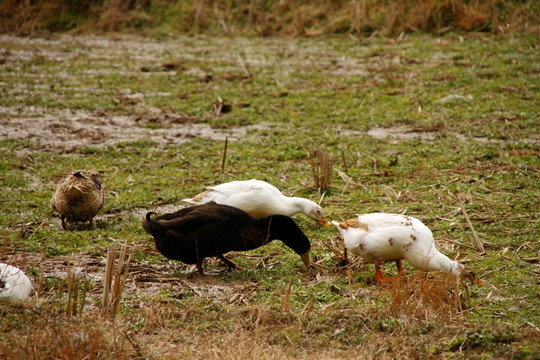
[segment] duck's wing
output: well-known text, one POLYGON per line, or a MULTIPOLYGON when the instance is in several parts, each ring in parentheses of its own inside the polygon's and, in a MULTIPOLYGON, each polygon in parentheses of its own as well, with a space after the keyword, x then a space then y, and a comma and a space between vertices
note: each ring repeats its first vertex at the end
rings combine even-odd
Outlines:
POLYGON ((398 214, 386 213, 372 213, 368 214, 363 214, 358 216, 358 221, 366 226, 371 230, 379 228, 384 228, 392 226, 399 227, 410 227, 414 225, 421 224, 421 222, 415 218, 410 216, 398 214))
POLYGON ((168 230, 166 231, 177 231, 186 234, 206 228, 210 228, 217 223, 222 223, 228 221, 235 220, 239 222, 249 221, 251 218, 244 211, 229 206, 221 205, 212 202, 203 205, 185 208, 181 209, 174 213, 161 215, 152 220, 168 230))
POLYGON ((207 187, 205 191, 198 194, 192 198, 184 199, 182 201, 193 204, 204 204, 212 201, 221 204, 227 204, 229 199, 232 197, 240 197, 248 195, 248 197, 251 192, 252 196, 254 191, 258 191, 261 187, 250 181, 234 181, 226 183, 214 186, 207 187))
POLYGON ((94 183, 97 188, 97 189, 102 190, 104 184, 103 181, 100 176, 99 173, 95 172, 91 172, 87 178, 88 178, 94 183))
POLYGON ((260 194, 265 193, 269 195, 276 196, 282 196, 281 192, 277 188, 270 184, 266 182, 259 180, 251 179, 253 180, 241 181, 234 181, 207 188, 214 193, 219 194, 226 197, 235 195, 240 194, 250 194, 248 193, 256 194, 260 194))
POLYGON ((383 261, 389 261, 401 259, 406 259, 414 266, 418 268, 422 268, 428 265, 431 260, 438 252, 435 247, 432 233, 426 226, 421 223, 408 226, 403 226, 401 223, 397 225, 383 227, 370 230, 361 242, 362 249, 375 259, 383 261))

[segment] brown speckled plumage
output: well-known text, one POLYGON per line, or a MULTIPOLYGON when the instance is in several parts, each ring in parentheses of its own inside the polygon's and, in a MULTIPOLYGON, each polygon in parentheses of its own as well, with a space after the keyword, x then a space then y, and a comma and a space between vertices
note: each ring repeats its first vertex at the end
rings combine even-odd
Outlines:
POLYGON ((50 204, 52 209, 60 214, 61 218, 62 228, 66 230, 65 221, 72 222, 82 222, 89 221, 89 228, 92 227, 94 217, 106 202, 107 198, 104 184, 98 172, 83 170, 74 170, 67 173, 58 186, 50 204))

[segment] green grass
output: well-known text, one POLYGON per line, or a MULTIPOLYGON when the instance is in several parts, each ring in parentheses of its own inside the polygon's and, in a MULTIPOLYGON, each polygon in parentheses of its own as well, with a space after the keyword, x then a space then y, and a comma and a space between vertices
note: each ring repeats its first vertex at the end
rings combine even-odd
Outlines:
MULTIPOLYGON (((29 357, 32 344, 48 344, 66 355, 84 345, 95 358, 118 357, 166 358, 183 357, 334 358, 537 358, 540 320, 538 293, 538 220, 540 172, 538 40, 526 35, 469 37, 409 35, 398 45, 380 37, 364 43, 338 37, 306 39, 180 38, 159 41, 146 38, 69 37, 49 40, 3 37, 0 41, 5 61, 0 65, 0 128, 8 130, 17 121, 43 123, 64 137, 0 135, 2 249, 0 260, 21 266, 37 284, 42 271, 44 280, 31 302, 37 310, 30 313, 4 301, 0 316, 0 354, 7 358, 29 357), (312 241, 312 255, 326 268, 305 270, 299 257, 277 241, 263 248, 231 256, 245 270, 229 271, 218 261, 206 261, 207 276, 192 275, 194 267, 162 258, 140 226, 140 215, 166 205, 181 206, 181 199, 198 193, 206 186, 236 179, 256 178, 271 182, 288 194, 320 200, 313 183, 307 150, 321 148, 334 158, 334 168, 347 173, 354 183, 348 186, 334 171, 333 183, 321 202, 330 219, 343 220, 368 211, 403 212, 421 219, 432 229, 442 251, 471 265, 487 284, 484 288, 470 287, 470 307, 462 314, 443 304, 431 304, 413 297, 432 282, 406 263, 409 294, 396 287, 379 288, 373 283, 373 265, 353 265, 349 275, 326 245, 338 235, 334 228, 323 229, 301 215, 293 217, 312 241), (60 174, 73 167, 100 170, 110 192, 94 228, 63 231, 49 204, 60 174), (124 240, 136 254, 116 322, 98 318, 107 246, 124 240), (92 285, 82 317, 65 318, 67 263, 79 268, 79 276, 88 278, 92 285), (123 127, 109 128, 119 117, 134 119, 131 131, 165 132, 157 138, 118 139, 103 144, 123 127), (201 124, 208 124, 215 135, 230 135, 225 167, 221 169, 224 140, 196 135, 201 124), (460 209, 461 200, 487 252, 483 256, 474 249, 473 236, 460 209), (374 138, 367 133, 372 128, 389 128, 408 137, 374 138), (232 112, 216 116, 211 105, 219 98, 232 105, 232 112), (88 324, 73 342, 68 336, 79 321, 88 324), (64 142, 66 138, 81 141, 95 137, 92 144, 75 146, 64 142), (162 64, 172 61, 183 65, 174 71, 163 71, 162 64), (254 76, 245 80, 238 53, 254 76), (182 132, 192 134, 179 143, 183 121, 191 125, 182 132), (91 335, 99 328, 104 333, 90 342, 83 334, 91 335), (61 334, 53 344, 54 336, 38 339, 35 334, 61 334), (82 117, 81 129, 66 127, 82 117), (103 123, 101 134, 90 124, 103 123), (244 136, 237 131, 255 124, 244 136), (399 306, 400 299, 409 299, 411 303, 399 306)), ((395 276, 395 268, 389 264, 384 271, 395 276)), ((46 345, 35 351, 47 355, 46 345)))

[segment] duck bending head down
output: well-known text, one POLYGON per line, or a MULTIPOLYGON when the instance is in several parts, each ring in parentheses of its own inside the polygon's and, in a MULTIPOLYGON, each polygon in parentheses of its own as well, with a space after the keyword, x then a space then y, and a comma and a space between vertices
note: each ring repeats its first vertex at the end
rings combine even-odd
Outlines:
POLYGON ((203 205, 184 208, 174 213, 169 213, 153 217, 154 213, 150 212, 142 220, 142 226, 146 232, 153 236, 157 250, 167 258, 181 261, 187 264, 196 264, 200 274, 203 275, 202 264, 205 257, 218 257, 229 266, 236 268, 236 265, 224 257, 227 252, 251 250, 262 246, 276 239, 280 240, 286 245, 300 255, 306 267, 310 266, 309 252, 310 248, 310 243, 307 237, 290 217, 279 215, 274 215, 259 219, 255 219, 245 212, 237 208, 212 202, 203 205))
POLYGON ((382 263, 395 261, 400 275, 404 274, 400 261, 405 259, 415 268, 426 271, 441 271, 461 280, 467 280, 483 287, 482 282, 471 268, 450 259, 436 248, 433 235, 430 229, 419 220, 410 216, 386 213, 373 213, 360 215, 356 218, 350 219, 340 223, 333 221, 344 239, 345 247, 354 254, 362 257, 368 262, 375 263, 375 279, 380 282, 389 279, 382 276, 380 268, 382 263))
POLYGON ((328 227, 329 225, 325 218, 324 210, 320 205, 308 199, 300 197, 290 197, 283 194, 274 186, 264 181, 253 179, 242 181, 233 181, 210 187, 205 191, 191 198, 182 200, 193 205, 199 205, 210 202, 232 206, 240 209, 246 212, 251 216, 255 218, 261 218, 279 214, 287 216, 292 216, 298 213, 302 213, 316 221, 319 224, 328 227))

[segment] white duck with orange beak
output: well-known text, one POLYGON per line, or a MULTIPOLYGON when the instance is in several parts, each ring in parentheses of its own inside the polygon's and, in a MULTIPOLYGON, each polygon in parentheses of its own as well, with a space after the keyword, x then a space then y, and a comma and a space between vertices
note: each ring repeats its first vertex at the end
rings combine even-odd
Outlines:
POLYGON ((483 286, 482 282, 471 268, 450 259, 436 248, 433 235, 430 229, 419 220, 413 217, 404 215, 387 213, 371 213, 360 215, 355 218, 339 223, 335 221, 332 222, 338 229, 343 237, 346 248, 354 254, 362 257, 368 262, 375 264, 375 277, 377 281, 384 281, 388 279, 382 276, 380 268, 381 264, 388 262, 395 261, 400 274, 404 273, 400 261, 405 259, 415 268, 426 271, 441 271, 461 280, 467 280, 483 286))
POLYGON ((308 199, 300 197, 289 197, 284 195, 274 186, 264 181, 252 179, 245 181, 233 181, 210 187, 205 191, 189 199, 182 199, 186 202, 195 205, 199 205, 213 201, 219 204, 231 206, 238 208, 246 212, 254 218, 261 218, 273 215, 280 215, 291 216, 297 213, 302 213, 318 222, 325 227, 329 226, 325 219, 324 211, 321 206, 308 199))

